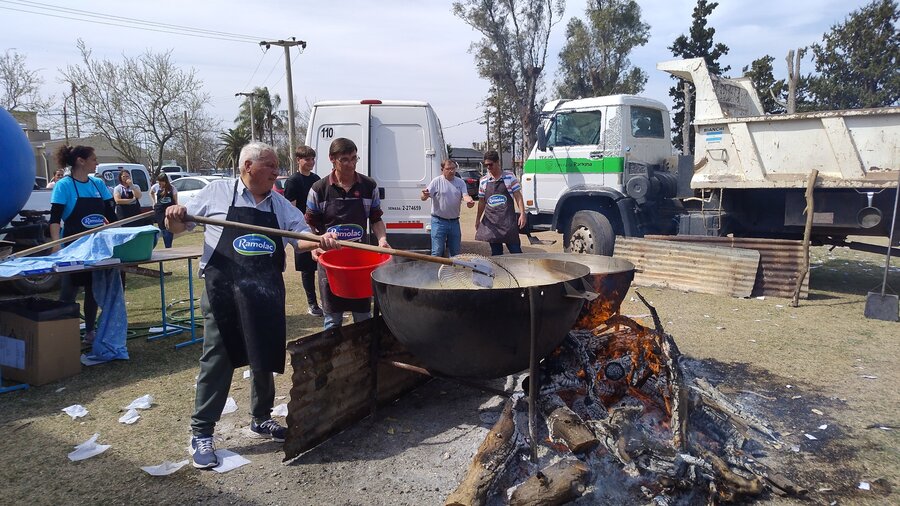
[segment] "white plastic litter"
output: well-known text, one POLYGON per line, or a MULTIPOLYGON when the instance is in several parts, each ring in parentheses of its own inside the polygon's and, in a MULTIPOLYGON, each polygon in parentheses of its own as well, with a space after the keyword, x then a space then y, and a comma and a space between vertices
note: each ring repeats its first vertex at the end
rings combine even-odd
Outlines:
POLYGON ((828 425, 827 424, 823 424, 818 427, 819 430, 823 430, 827 429, 828 425))
POLYGON ((148 409, 152 406, 154 399, 149 393, 134 400, 127 406, 123 408, 127 410, 136 409, 148 409))
POLYGON ((141 469, 149 474, 153 476, 164 476, 169 475, 179 470, 189 462, 187 459, 176 463, 165 461, 162 464, 154 466, 142 466, 141 469))
POLYGON ((220 464, 212 469, 219 473, 224 473, 250 463, 251 461, 229 450, 218 450, 215 452, 220 464))
POLYGON ((228 414, 237 411, 238 407, 233 397, 228 397, 224 409, 223 407, 222 415, 228 414))
POLYGON ((68 454, 68 458, 72 461, 79 461, 101 454, 111 447, 111 445, 101 445, 96 443, 100 433, 96 433, 86 441, 76 446, 74 451, 68 454))
POLYGON ((877 376, 871 375, 862 375, 861 378, 866 379, 877 379, 877 376))
POLYGON ((245 380, 250 378, 250 372, 249 370, 245 370, 243 373, 243 379, 245 379, 245 380))
POLYGON ((859 489, 864 490, 870 490, 870 484, 867 482, 860 482, 858 486, 859 489))
POLYGON ((810 434, 804 434, 805 437, 810 440, 816 440, 819 439, 810 434))
POLYGON ((62 409, 62 411, 69 415, 73 420, 87 415, 88 411, 86 408, 78 404, 76 404, 62 409))
POLYGON ((120 417, 118 421, 121 423, 129 425, 135 423, 142 417, 136 409, 129 409, 124 415, 120 417))
POLYGON ((67 388, 65 387, 61 387, 55 390, 56 394, 57 393, 61 392, 67 388))
POLYGON ((272 411, 272 415, 277 416, 286 416, 288 413, 288 408, 286 403, 282 403, 274 407, 272 411))
POLYGON ((151 327, 148 331, 152 334, 160 333, 164 331, 164 328, 162 327, 151 327))

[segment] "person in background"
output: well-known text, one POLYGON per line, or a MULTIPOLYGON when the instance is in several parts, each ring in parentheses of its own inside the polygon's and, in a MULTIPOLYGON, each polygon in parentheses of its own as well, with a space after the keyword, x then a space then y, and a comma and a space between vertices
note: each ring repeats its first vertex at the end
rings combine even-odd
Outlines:
MULTIPOLYGON (((49 231, 53 241, 116 221, 115 206, 112 195, 104 182, 98 178, 88 176, 96 170, 97 160, 93 147, 77 145, 73 147, 63 144, 55 154, 57 163, 60 168, 71 167, 71 174, 57 181, 52 190, 49 231)), ((84 344, 92 344, 95 336, 98 305, 93 294, 91 272, 79 273, 62 275, 59 300, 70 303, 75 301, 79 288, 83 286, 85 290, 83 310, 85 318, 84 344)), ((57 252, 61 247, 56 245, 51 252, 57 252)))
MULTIPOLYGON (((351 139, 337 138, 329 146, 329 159, 332 164, 332 173, 313 184, 307 199, 306 221, 317 233, 334 232, 340 240, 364 241, 368 221, 380 247, 390 247, 387 241, 377 183, 374 179, 356 172, 358 158, 356 144, 351 139)), ((324 325, 325 330, 341 326, 344 312, 351 311, 355 323, 372 317, 370 311, 372 298, 350 299, 339 297, 332 292, 323 268, 320 262, 318 274, 319 289, 325 314, 324 325)), ((321 251, 315 250, 312 255, 317 260, 321 251)))
POLYGON ((467 207, 472 208, 475 204, 474 200, 469 196, 465 183, 455 175, 457 164, 453 160, 447 159, 442 162, 441 166, 442 174, 434 178, 426 188, 422 190, 421 201, 432 198, 431 240, 432 238, 431 256, 444 256, 445 252, 449 252, 450 257, 459 255, 461 246, 461 233, 459 221, 461 200, 466 202, 467 207))
POLYGON ((172 248, 173 235, 165 226, 165 210, 171 206, 177 204, 177 190, 172 186, 166 173, 160 173, 155 180, 157 181, 150 189, 150 194, 157 224, 161 232, 164 242, 165 248, 172 248))
MULTIPOLYGON (((119 183, 114 189, 113 194, 116 205, 116 216, 120 220, 140 214, 140 204, 139 200, 142 194, 138 186, 133 184, 130 172, 127 170, 120 170, 118 177, 119 183)), ((133 223, 128 226, 140 226, 140 223, 133 223)))
POLYGON ((54 175, 48 183, 45 189, 52 189, 58 181, 64 177, 64 169, 57 169, 54 174, 54 175))
POLYGON ((519 181, 512 172, 502 171, 498 151, 491 150, 484 153, 483 164, 489 170, 479 181, 478 203, 475 240, 489 242, 492 256, 502 255, 504 242, 510 253, 522 253, 519 231, 526 225, 525 209, 519 181), (518 217, 512 202, 519 208, 518 217))
MULTIPOLYGON (((250 365, 251 422, 249 431, 253 436, 283 442, 286 430, 270 417, 276 395, 273 372, 284 373, 286 338, 286 304, 283 274, 285 266, 285 246, 289 244, 302 250, 336 248, 335 233, 324 234, 319 243, 282 238, 278 236, 251 232, 241 228, 206 225, 200 270, 206 284, 200 300, 204 320, 204 340, 196 388, 195 407, 191 422, 192 435, 190 445, 194 467, 204 469, 218 466, 213 433, 227 400, 235 368, 250 365)), ((271 190, 279 172, 278 159, 274 148, 264 143, 252 142, 242 148, 239 156, 240 176, 237 180, 225 179, 212 181, 184 206, 175 204, 166 209, 166 227, 175 234, 197 225, 185 222, 187 214, 271 228, 301 232, 309 231, 303 215, 281 195, 271 190)))
MULTIPOLYGON (((318 175, 312 172, 316 159, 316 152, 311 147, 303 145, 296 148, 294 156, 299 170, 285 181, 284 197, 297 207, 303 214, 307 209, 306 204, 310 189, 315 182, 321 179, 318 175)), ((308 305, 308 314, 316 316, 324 316, 323 310, 319 307, 316 294, 316 286, 315 277, 317 269, 317 263, 312 257, 311 252, 295 252, 295 270, 301 272, 302 285, 307 297, 308 305)))

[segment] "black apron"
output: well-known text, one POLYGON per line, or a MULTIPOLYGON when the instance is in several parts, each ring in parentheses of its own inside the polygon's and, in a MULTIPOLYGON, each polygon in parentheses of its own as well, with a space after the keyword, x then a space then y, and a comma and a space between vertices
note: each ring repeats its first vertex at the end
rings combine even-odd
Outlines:
POLYGON ((491 243, 519 243, 519 229, 512 195, 509 193, 502 176, 493 182, 487 182, 484 198, 485 206, 481 222, 478 227, 475 236, 475 240, 491 243))
MULTIPOLYGON (((286 343, 285 292, 283 276, 285 256, 282 238, 252 233, 233 227, 223 227, 222 234, 214 251, 204 269, 205 283, 209 303, 233 368, 249 365, 253 372, 284 372, 286 343)), ((250 207, 235 207, 237 187, 236 181, 226 220, 271 228, 280 228, 271 200, 269 213, 250 207)))
MULTIPOLYGON (((333 196, 327 194, 328 205, 325 209, 324 222, 326 226, 326 232, 330 231, 332 227, 344 224, 360 226, 363 231, 363 236, 357 240, 365 243, 367 217, 362 199, 358 198, 349 199, 339 198, 328 198, 333 196)), ((318 269, 318 281, 320 296, 322 300, 322 308, 325 313, 352 312, 368 312, 371 308, 371 297, 360 299, 350 299, 337 296, 331 292, 324 267, 319 262, 318 269)), ((334 192, 329 186, 328 193, 334 192)))
POLYGON ((171 189, 168 194, 163 194, 161 190, 157 190, 156 197, 156 202, 153 207, 157 224, 160 230, 165 230, 165 210, 174 204, 171 189))
MULTIPOLYGON (((116 204, 116 210, 115 210, 117 219, 122 220, 140 214, 141 207, 139 201, 136 200, 129 204, 116 204)), ((132 189, 127 189, 123 187, 120 194, 120 198, 134 198, 134 193, 132 189)), ((125 226, 140 226, 140 223, 132 223, 125 226)))
MULTIPOLYGON (((66 237, 101 226, 106 223, 105 213, 106 205, 102 196, 102 192, 98 189, 99 197, 87 196, 81 196, 78 190, 78 181, 73 178, 73 184, 76 195, 76 201, 72 212, 63 222, 63 230, 62 237, 66 237)), ((73 273, 70 278, 74 286, 86 286, 91 280, 92 273, 73 273)), ((96 183, 89 179, 88 180, 96 189, 96 183)))

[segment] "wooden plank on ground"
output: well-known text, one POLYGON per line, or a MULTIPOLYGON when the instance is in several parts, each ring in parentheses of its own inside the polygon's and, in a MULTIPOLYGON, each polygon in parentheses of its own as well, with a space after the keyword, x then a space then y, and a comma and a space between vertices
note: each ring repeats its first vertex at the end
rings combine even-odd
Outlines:
POLYGON ((636 271, 634 282, 636 286, 662 287, 686 291, 745 298, 751 296, 760 261, 760 255, 758 251, 715 246, 687 244, 665 241, 617 237, 614 256, 626 259, 635 265, 636 271))

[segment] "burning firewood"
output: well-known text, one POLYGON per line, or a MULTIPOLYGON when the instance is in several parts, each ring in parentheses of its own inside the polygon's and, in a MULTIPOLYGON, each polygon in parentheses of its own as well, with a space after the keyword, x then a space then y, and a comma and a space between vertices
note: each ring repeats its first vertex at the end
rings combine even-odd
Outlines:
POLYGON ((507 400, 499 418, 482 443, 475 455, 464 479, 454 492, 450 494, 445 502, 446 506, 477 506, 484 505, 491 490, 496 480, 501 474, 520 446, 519 441, 519 435, 515 419, 515 408, 518 398, 507 400))
MULTIPOLYGON (((537 403, 549 429, 551 443, 548 455, 568 450, 579 456, 540 470, 519 468, 519 472, 536 473, 514 489, 510 504, 558 504, 575 499, 591 488, 587 478, 593 465, 616 466, 636 482, 643 497, 655 504, 667 504, 682 497, 693 503, 703 495, 709 503, 739 501, 771 490, 781 495, 804 495, 807 490, 756 460, 757 452, 764 448, 763 441, 779 445, 779 435, 770 425, 737 402, 728 398, 706 379, 692 376, 672 336, 665 333, 656 310, 638 293, 649 309, 656 328, 650 328, 620 314, 609 317, 594 329, 580 328, 571 331, 561 346, 541 363, 541 385, 537 403)), ((448 504, 481 504, 497 478, 497 474, 518 450, 498 443, 495 434, 515 429, 509 406, 479 450, 465 480, 448 500, 448 504)), ((510 473, 513 483, 518 480, 510 473)))

